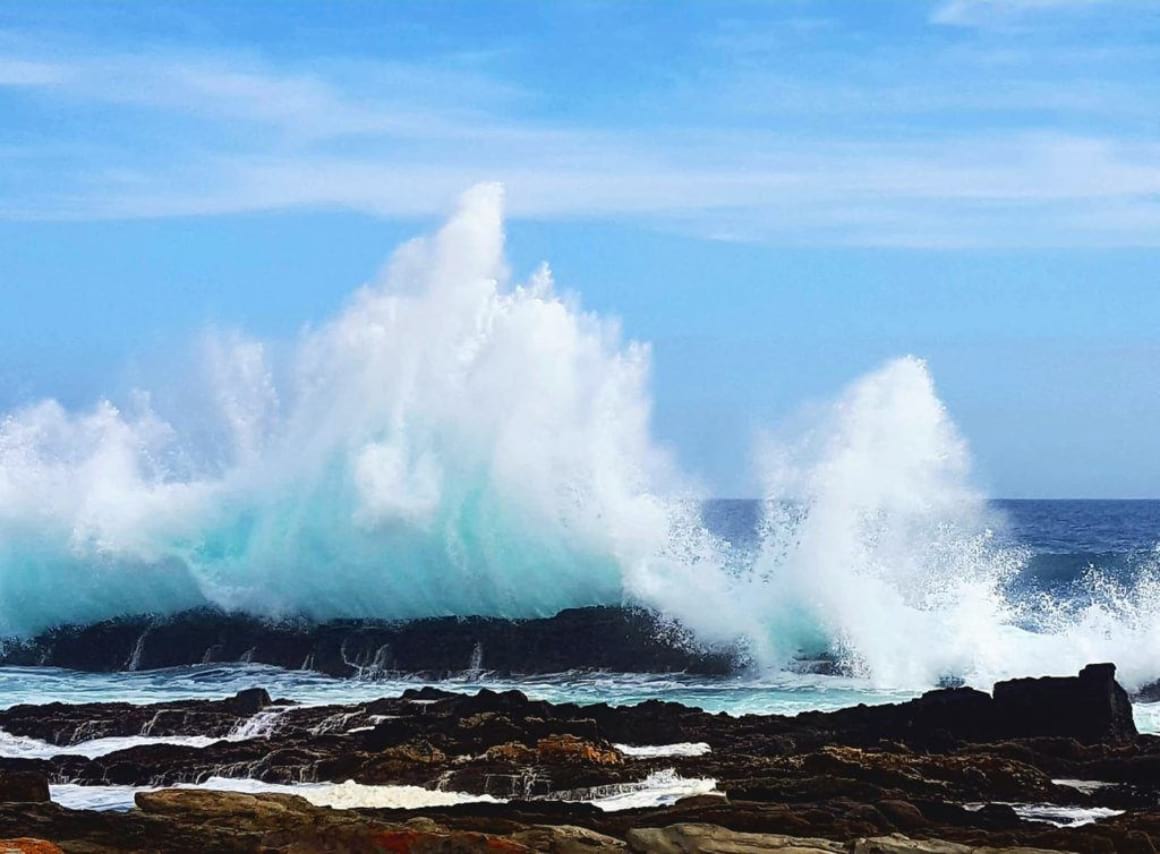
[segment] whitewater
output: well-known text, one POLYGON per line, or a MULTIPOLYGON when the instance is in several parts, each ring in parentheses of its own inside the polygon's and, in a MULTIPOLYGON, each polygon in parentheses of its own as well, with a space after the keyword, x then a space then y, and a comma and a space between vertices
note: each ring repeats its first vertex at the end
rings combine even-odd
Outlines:
POLYGON ((1130 689, 1160 677, 1160 584, 1155 557, 1126 580, 1091 570, 1067 596, 1011 591, 1031 555, 1003 534, 1008 521, 973 484, 969 449, 938 396, 926 363, 911 355, 888 361, 811 410, 803 430, 769 429, 753 454, 765 488, 756 543, 742 549, 706 525, 701 512, 708 495, 652 435, 649 346, 625 339, 616 321, 581 309, 578 298, 558 292, 547 265, 515 282, 505 261, 501 187, 485 184, 471 189, 439 232, 400 246, 377 280, 357 290, 335 316, 304 330, 290 346, 276 346, 234 331, 205 334, 196 371, 172 378, 173 393, 103 401, 77 412, 49 399, 0 417, 0 637, 23 638, 55 626, 139 613, 167 614, 205 605, 275 617, 406 619, 442 615, 548 616, 568 607, 624 603, 649 607, 686 629, 694 643, 743 648, 756 685, 803 657, 832 656, 867 690, 910 691, 953 679, 985 687, 1010 675, 1071 674, 1088 662, 1112 660, 1130 689), (161 399, 196 401, 196 405, 162 407, 161 399))

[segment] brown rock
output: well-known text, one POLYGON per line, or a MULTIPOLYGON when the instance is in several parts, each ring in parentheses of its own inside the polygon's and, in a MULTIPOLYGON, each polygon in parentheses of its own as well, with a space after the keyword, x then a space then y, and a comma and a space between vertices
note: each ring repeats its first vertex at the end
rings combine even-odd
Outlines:
POLYGON ((0 774, 0 801, 7 802, 45 802, 51 800, 47 780, 42 774, 29 771, 13 771, 0 774))
POLYGON ((433 819, 423 816, 412 818, 405 822, 406 826, 417 831, 429 833, 443 833, 448 832, 448 828, 436 822, 433 819))
POLYGON ((879 811, 898 828, 908 830, 927 826, 931 823, 925 818, 919 809, 909 802, 897 800, 882 800, 876 804, 879 811))
POLYGON ((788 836, 776 834, 743 833, 708 824, 679 824, 664 828, 640 828, 629 830, 627 836, 628 847, 633 851, 651 854, 757 854, 768 851, 777 851, 783 854, 843 854, 848 850, 845 845, 825 839, 788 836))
POLYGON ((566 734, 544 738, 537 743, 536 751, 541 761, 548 764, 563 763, 580 763, 605 766, 615 766, 624 764, 624 757, 617 749, 566 734))
POLYGON ((136 806, 144 812, 197 820, 213 819, 218 822, 228 822, 232 824, 258 826, 281 826, 294 819, 307 817, 318 808, 301 796, 282 794, 254 794, 193 789, 168 789, 159 791, 138 792, 135 796, 136 806))
POLYGON ((509 742, 489 748, 484 754, 483 759, 491 761, 503 761, 524 764, 531 764, 536 758, 536 751, 519 742, 509 742))
POLYGON ((599 851, 620 851, 626 848, 626 844, 620 840, 588 829, 570 825, 537 825, 512 835, 511 839, 537 851, 548 852, 552 854, 587 854, 599 851))
POLYGON ((443 763, 447 760, 446 754, 426 741, 418 741, 383 750, 380 754, 382 758, 404 763, 428 765, 443 763))
POLYGON ((984 799, 1047 800, 1052 790, 1051 780, 1043 771, 1015 760, 987 754, 914 756, 841 746, 826 746, 814 753, 790 759, 790 767, 800 768, 808 772, 871 782, 876 784, 936 796, 979 797, 984 799))
POLYGON ((424 833, 410 828, 384 831, 371 835, 369 841, 373 848, 360 849, 369 852, 391 852, 395 854, 476 854, 483 851, 492 854, 529 854, 533 849, 507 838, 472 832, 454 832, 443 834, 424 833))
POLYGON ((1006 847, 998 848, 973 846, 936 840, 913 840, 901 835, 896 834, 890 836, 856 840, 848 850, 853 854, 1059 854, 1059 852, 1036 848, 1022 847, 1006 847))

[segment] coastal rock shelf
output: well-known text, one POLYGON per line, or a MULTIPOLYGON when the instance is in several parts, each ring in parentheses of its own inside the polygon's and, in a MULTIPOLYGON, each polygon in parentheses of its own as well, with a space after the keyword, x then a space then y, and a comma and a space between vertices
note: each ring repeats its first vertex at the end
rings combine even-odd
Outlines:
POLYGON ((399 851, 533 850, 962 852, 976 850, 1154 851, 1160 842, 1160 739, 1136 733, 1128 697, 1114 679, 1113 665, 1089 665, 1077 677, 1017 680, 996 684, 992 695, 966 688, 942 689, 906 703, 786 716, 729 716, 653 701, 626 708, 533 702, 519 692, 460 694, 426 688, 351 706, 299 706, 255 688, 223 700, 193 700, 143 706, 116 703, 27 705, 0 711, 0 726, 9 737, 44 746, 34 755, 0 758, 0 837, 39 837, 69 851, 399 851), (77 810, 50 801, 48 783, 58 792, 123 787, 137 808, 121 811, 77 810), (698 796, 644 806, 616 794, 647 792, 658 781, 696 781, 698 796), (402 786, 433 794, 426 806, 386 808, 348 797, 402 786), (207 790, 210 778, 276 788, 278 792, 207 790), (315 796, 322 789, 341 789, 354 809, 328 809, 315 796), (95 739, 137 739, 123 750, 85 751, 95 739))

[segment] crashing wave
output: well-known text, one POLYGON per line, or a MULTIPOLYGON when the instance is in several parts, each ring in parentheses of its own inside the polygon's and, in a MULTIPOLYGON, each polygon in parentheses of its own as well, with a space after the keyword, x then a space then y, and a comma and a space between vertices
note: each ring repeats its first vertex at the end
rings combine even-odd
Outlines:
POLYGON ((1128 685, 1147 679, 1160 644, 1156 583, 1121 591, 1105 584, 1080 605, 1014 598, 1007 587, 1027 556, 999 545, 992 532, 1002 525, 970 482, 969 453, 937 395, 925 363, 910 357, 895 360, 857 381, 813 419, 803 438, 767 443, 760 460, 767 488, 759 547, 735 550, 701 523, 702 494, 651 435, 648 346, 623 340, 616 325, 558 294, 546 266, 522 283, 511 283, 503 256, 502 191, 486 184, 472 189, 440 232, 399 248, 380 280, 360 289, 334 318, 305 331, 286 353, 240 334, 209 336, 200 373, 173 383, 191 405, 159 407, 144 392, 119 405, 107 400, 79 413, 48 400, 0 417, 0 635, 22 638, 64 623, 87 624, 127 614, 169 614, 206 607, 264 615, 402 620, 438 616, 542 617, 580 606, 640 604, 671 618, 708 644, 742 645, 753 662, 773 668, 801 656, 824 656, 881 685, 928 685, 952 675, 980 685, 1020 673, 1071 672, 1090 660, 1115 659, 1128 685))

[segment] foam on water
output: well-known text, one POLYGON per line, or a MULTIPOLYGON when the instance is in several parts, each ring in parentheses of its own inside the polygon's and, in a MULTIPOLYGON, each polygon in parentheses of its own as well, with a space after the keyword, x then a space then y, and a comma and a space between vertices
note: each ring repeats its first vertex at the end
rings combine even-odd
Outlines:
POLYGON ((0 417, 0 636, 27 635, 58 624, 209 605, 273 615, 409 618, 436 615, 545 616, 568 607, 629 601, 651 606, 688 627, 704 643, 741 643, 758 669, 773 670, 797 655, 834 655, 876 689, 916 690, 953 675, 982 686, 1011 675, 1070 673, 1092 660, 1114 660, 1129 687, 1160 675, 1160 574, 1145 570, 1127 587, 1093 574, 1084 595, 1063 601, 1011 596, 1008 583, 1027 557, 993 535, 1002 525, 971 483, 969 454, 920 359, 902 357, 865 376, 765 444, 758 461, 767 489, 759 545, 735 550, 701 524, 701 493, 651 435, 648 346, 623 340, 615 322, 581 310, 574 299, 557 294, 546 266, 522 283, 512 283, 504 261, 501 191, 487 184, 473 189, 439 233, 400 247, 380 279, 358 291, 337 315, 307 330, 289 346, 275 347, 237 333, 208 335, 200 368, 159 395, 139 394, 77 412, 47 400, 0 417))
POLYGON ((1016 813, 1025 820, 1050 824, 1061 827, 1079 827, 1124 814, 1123 810, 1098 807, 1071 807, 1048 804, 1013 805, 1016 813))
POLYGON ((1051 780, 1053 784, 1069 787, 1088 795, 1095 793, 1100 789, 1114 786, 1118 784, 1105 781, 1065 778, 1051 780))
POLYGON ((549 799, 590 803, 604 811, 614 811, 671 805, 681 799, 701 795, 717 795, 716 780, 709 778, 686 778, 671 768, 652 773, 642 780, 637 782, 612 784, 565 792, 554 793, 549 799))
MULTIPOLYGON (((240 778, 211 777, 199 784, 182 784, 168 788, 226 791, 255 794, 264 793, 297 795, 316 805, 343 809, 366 808, 395 808, 408 809, 478 802, 500 802, 490 796, 448 792, 413 786, 376 786, 360 784, 353 782, 285 785, 240 778)), ((159 790, 151 787, 61 784, 49 787, 52 800, 71 809, 126 810, 134 806, 136 792, 159 790)))
POLYGON ((102 757, 114 752, 144 745, 164 744, 202 748, 222 739, 203 736, 133 736, 100 738, 63 746, 50 744, 41 740, 23 736, 15 736, 0 729, 0 757, 37 758, 48 758, 59 755, 76 755, 91 758, 102 757))
POLYGON ((617 744, 613 745, 625 755, 634 758, 696 757, 705 755, 711 752, 710 744, 702 742, 683 742, 660 745, 637 745, 617 744))
MULTIPOLYGON (((274 784, 251 779, 212 777, 199 784, 182 784, 168 788, 226 791, 256 794, 265 793, 297 795, 316 805, 341 809, 372 808, 414 809, 468 803, 500 803, 504 801, 491 796, 451 792, 404 785, 369 785, 348 781, 341 783, 274 784)), ((595 788, 583 799, 606 811, 671 804, 683 797, 715 792, 715 780, 684 778, 670 770, 655 773, 637 783, 595 788)), ((49 787, 52 800, 71 809, 126 810, 133 807, 136 792, 159 790, 155 788, 129 786, 60 784, 49 787)))
MULTIPOLYGON (((1019 803, 997 802, 1011 806, 1017 815, 1026 821, 1048 824, 1059 827, 1080 827, 1123 814, 1124 810, 1099 807, 1086 807, 1066 806, 1047 803, 1019 803)), ((963 804, 968 810, 981 810, 985 805, 981 803, 963 804)))
POLYGON ((288 707, 278 706, 271 706, 257 713, 236 725, 229 735, 230 740, 243 740, 261 738, 269 739, 277 728, 279 719, 288 707))

